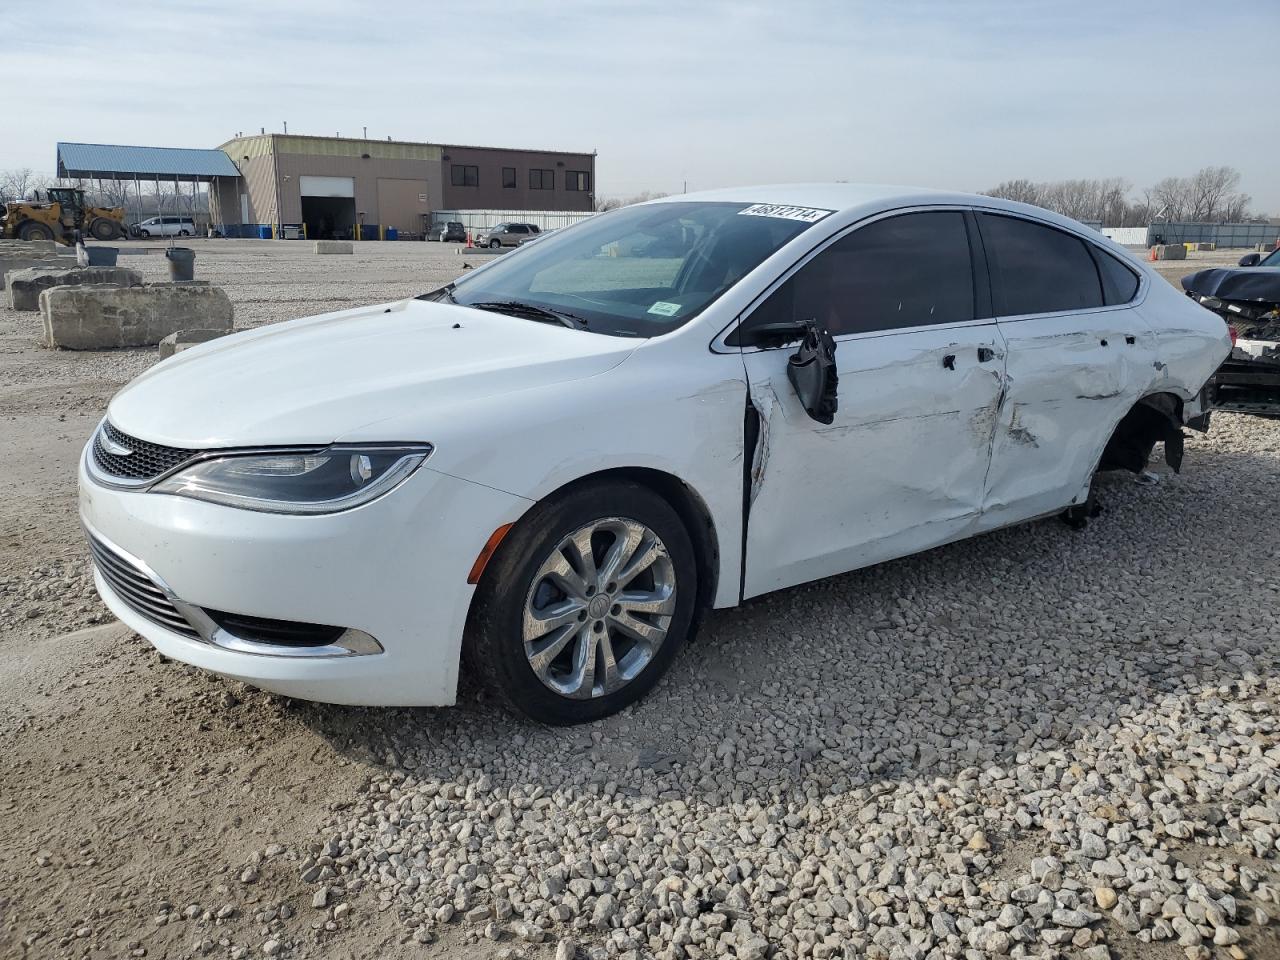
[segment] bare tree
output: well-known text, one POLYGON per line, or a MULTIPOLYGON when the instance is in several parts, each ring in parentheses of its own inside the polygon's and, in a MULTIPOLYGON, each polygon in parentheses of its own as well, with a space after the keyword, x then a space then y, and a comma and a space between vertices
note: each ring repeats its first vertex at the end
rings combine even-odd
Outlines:
POLYGON ((983 193, 988 196, 1035 205, 1041 205, 1044 198, 1044 185, 1024 179, 1019 179, 1003 182, 983 193))
POLYGON ((28 167, 14 169, 0 172, 0 201, 9 202, 26 199, 32 191, 45 189, 51 182, 49 178, 39 174, 28 167))

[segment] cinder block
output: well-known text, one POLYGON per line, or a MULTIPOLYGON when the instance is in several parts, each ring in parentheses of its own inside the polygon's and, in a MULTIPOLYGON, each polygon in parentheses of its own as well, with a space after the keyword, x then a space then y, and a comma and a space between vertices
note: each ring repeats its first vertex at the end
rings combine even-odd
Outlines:
POLYGON ((56 268, 61 267, 74 267, 78 265, 74 257, 63 257, 52 254, 40 255, 13 254, 6 250, 0 250, 0 289, 4 289, 8 273, 36 267, 56 268))
POLYGON ((349 241, 323 240, 317 240, 315 243, 315 254, 353 254, 353 243, 349 241))
POLYGON ((225 292, 215 286, 181 285, 153 285, 133 287, 71 286, 51 287, 41 293, 40 302, 46 346, 86 350, 157 345, 165 337, 183 330, 202 329, 231 331, 233 318, 233 307, 225 292))
POLYGON ((229 334, 231 331, 224 329, 190 329, 176 332, 165 337, 159 342, 159 357, 164 359, 189 348, 229 334))
POLYGON ((1185 246, 1181 244, 1166 244, 1162 245, 1158 245, 1154 248, 1156 260, 1185 260, 1187 251, 1185 246))
POLYGON ((142 278, 136 271, 117 267, 33 267, 23 270, 13 271, 6 276, 6 300, 10 309, 21 311, 35 311, 39 309, 39 296, 43 290, 55 286, 97 284, 121 287, 142 285, 142 278))

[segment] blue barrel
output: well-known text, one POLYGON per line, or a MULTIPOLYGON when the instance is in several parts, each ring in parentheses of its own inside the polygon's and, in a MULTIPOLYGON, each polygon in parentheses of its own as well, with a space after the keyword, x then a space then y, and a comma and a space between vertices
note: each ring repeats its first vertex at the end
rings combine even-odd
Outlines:
POLYGON ((258 224, 258 239, 271 239, 273 235, 273 229, 271 224, 258 224))
POLYGON ((385 230, 385 239, 388 241, 393 241, 398 240, 398 229, 394 227, 387 227, 385 230))

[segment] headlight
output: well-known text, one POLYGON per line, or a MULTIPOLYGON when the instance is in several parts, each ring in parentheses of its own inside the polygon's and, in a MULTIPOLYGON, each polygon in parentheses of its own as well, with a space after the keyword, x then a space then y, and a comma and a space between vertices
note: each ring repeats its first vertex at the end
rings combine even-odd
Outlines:
POLYGON ((433 450, 429 444, 410 445, 338 446, 309 451, 229 455, 197 462, 151 487, 151 492, 177 495, 256 511, 295 514, 316 514, 337 512, 359 506, 387 493, 411 474, 433 450))

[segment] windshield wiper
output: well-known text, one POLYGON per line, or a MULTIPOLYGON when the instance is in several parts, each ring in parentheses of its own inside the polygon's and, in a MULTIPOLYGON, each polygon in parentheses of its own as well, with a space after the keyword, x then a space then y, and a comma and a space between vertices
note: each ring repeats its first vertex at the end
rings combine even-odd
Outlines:
POLYGON ((417 296, 416 299, 432 302, 446 301, 452 303, 456 303, 456 299, 453 295, 455 284, 451 282, 440 289, 417 296))
POLYGON ((557 323, 570 328, 586 328, 589 323, 586 319, 571 313, 545 308, 537 305, 514 300, 484 301, 464 305, 478 309, 526 317, 535 321, 557 323))

